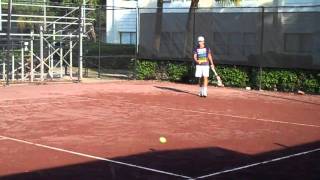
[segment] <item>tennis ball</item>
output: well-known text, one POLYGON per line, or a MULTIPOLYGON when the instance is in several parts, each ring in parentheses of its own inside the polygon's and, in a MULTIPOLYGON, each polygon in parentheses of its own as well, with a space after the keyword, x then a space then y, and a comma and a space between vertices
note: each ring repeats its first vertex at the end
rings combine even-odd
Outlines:
POLYGON ((159 139, 160 143, 164 144, 164 143, 168 142, 167 141, 165 137, 160 137, 159 139))

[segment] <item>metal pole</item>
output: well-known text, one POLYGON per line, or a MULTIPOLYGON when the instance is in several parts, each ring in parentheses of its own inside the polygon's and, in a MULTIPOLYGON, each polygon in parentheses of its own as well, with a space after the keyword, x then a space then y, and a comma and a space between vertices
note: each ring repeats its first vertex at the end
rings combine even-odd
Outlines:
POLYGON ((31 60, 30 69, 31 70, 30 75, 31 77, 30 78, 32 83, 34 80, 34 71, 33 66, 34 68, 33 53, 33 39, 34 41, 33 33, 34 33, 32 29, 31 34, 30 49, 30 62, 31 60))
POLYGON ((62 42, 60 42, 60 78, 64 77, 63 76, 63 53, 62 42))
POLYGON ((47 17, 46 13, 47 15, 46 8, 46 0, 44 0, 43 3, 44 3, 43 6, 43 11, 44 15, 43 19, 44 25, 44 31, 48 30, 47 29, 46 22, 46 15, 47 17))
POLYGON ((21 80, 24 81, 24 42, 22 42, 21 53, 21 80))
POLYGON ((5 61, 3 61, 2 72, 2 80, 5 81, 6 77, 6 65, 5 61))
POLYGON ((99 38, 98 41, 99 45, 98 43, 99 50, 98 48, 99 51, 98 54, 99 52, 98 61, 98 78, 101 78, 101 35, 100 37, 101 33, 101 16, 100 18, 101 14, 101 9, 99 6, 98 15, 98 21, 99 25, 98 34, 99 32, 98 37, 99 38))
POLYGON ((11 34, 11 23, 12 7, 12 0, 9 0, 8 3, 8 8, 7 25, 7 45, 8 43, 7 51, 7 55, 6 62, 7 66, 6 73, 7 74, 6 77, 6 85, 9 85, 9 66, 10 52, 8 51, 12 51, 12 46, 10 32, 11 34), (9 44, 11 45, 11 49, 9 48, 9 44))
POLYGON ((56 25, 54 22, 53 27, 53 43, 55 47, 56 45, 56 25))
POLYGON ((72 47, 73 45, 72 38, 70 35, 69 49, 70 47, 69 52, 69 59, 70 63, 69 61, 70 65, 69 63, 70 73, 70 78, 72 79, 73 78, 73 74, 72 70, 73 66, 72 64, 73 64, 72 47))
POLYGON ((137 60, 139 56, 139 41, 140 25, 140 18, 139 20, 140 14, 140 10, 138 5, 138 1, 137 3, 136 14, 136 50, 135 54, 133 74, 133 78, 136 79, 136 74, 137 74, 136 70, 137 64, 137 60))
POLYGON ((260 78, 259 79, 259 90, 262 90, 262 68, 261 63, 263 60, 263 53, 264 55, 263 51, 264 35, 264 16, 265 8, 266 7, 262 6, 261 22, 261 26, 260 39, 260 54, 259 69, 259 74, 260 78))
POLYGON ((81 81, 82 79, 82 73, 83 61, 82 63, 83 59, 83 12, 82 7, 83 9, 82 4, 79 9, 80 10, 79 27, 79 52, 78 69, 78 81, 81 81))
POLYGON ((49 45, 48 47, 48 56, 49 54, 48 58, 48 62, 49 72, 48 72, 50 77, 52 77, 51 74, 52 73, 51 70, 52 72, 51 65, 51 49, 49 45))
POLYGON ((139 22, 140 24, 139 19, 139 12, 140 14, 138 4, 137 2, 136 13, 136 58, 137 58, 139 51, 139 30, 140 32, 139 27, 139 22))
POLYGON ((86 32, 86 28, 85 24, 86 20, 86 0, 83 0, 82 16, 83 20, 83 26, 84 24, 83 28, 83 32, 86 32))
POLYGON ((44 27, 40 26, 40 74, 41 72, 40 76, 40 80, 43 81, 44 81, 44 65, 43 50, 43 28, 44 27))
POLYGON ((15 63, 14 65, 15 59, 14 54, 12 54, 12 70, 11 68, 12 74, 12 83, 15 79, 15 63))

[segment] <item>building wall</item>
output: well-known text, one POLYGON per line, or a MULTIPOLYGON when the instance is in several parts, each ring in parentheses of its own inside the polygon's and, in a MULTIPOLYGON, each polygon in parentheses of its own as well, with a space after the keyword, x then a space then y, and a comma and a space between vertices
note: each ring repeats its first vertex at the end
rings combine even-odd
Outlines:
POLYGON ((136 40, 136 13, 137 1, 129 0, 107 0, 106 3, 107 8, 106 13, 106 21, 107 19, 106 26, 106 35, 107 33, 106 41, 107 43, 124 44, 135 44, 136 40))

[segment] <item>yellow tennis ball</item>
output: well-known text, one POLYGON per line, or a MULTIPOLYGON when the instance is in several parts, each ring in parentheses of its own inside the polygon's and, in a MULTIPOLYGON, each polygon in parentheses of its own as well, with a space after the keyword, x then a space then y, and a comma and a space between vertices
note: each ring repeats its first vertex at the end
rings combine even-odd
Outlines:
POLYGON ((160 137, 159 139, 160 143, 164 144, 164 143, 168 142, 167 141, 165 137, 160 137))

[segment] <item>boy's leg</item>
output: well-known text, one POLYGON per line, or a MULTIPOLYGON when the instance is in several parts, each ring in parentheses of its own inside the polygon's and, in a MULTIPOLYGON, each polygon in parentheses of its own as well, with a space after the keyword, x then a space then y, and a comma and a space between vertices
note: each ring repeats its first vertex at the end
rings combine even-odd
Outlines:
POLYGON ((206 97, 207 95, 208 79, 208 77, 202 77, 204 78, 203 85, 203 96, 206 97))
POLYGON ((203 94, 203 77, 200 77, 199 80, 199 86, 200 88, 199 92, 199 96, 201 96, 202 98, 203 94))

